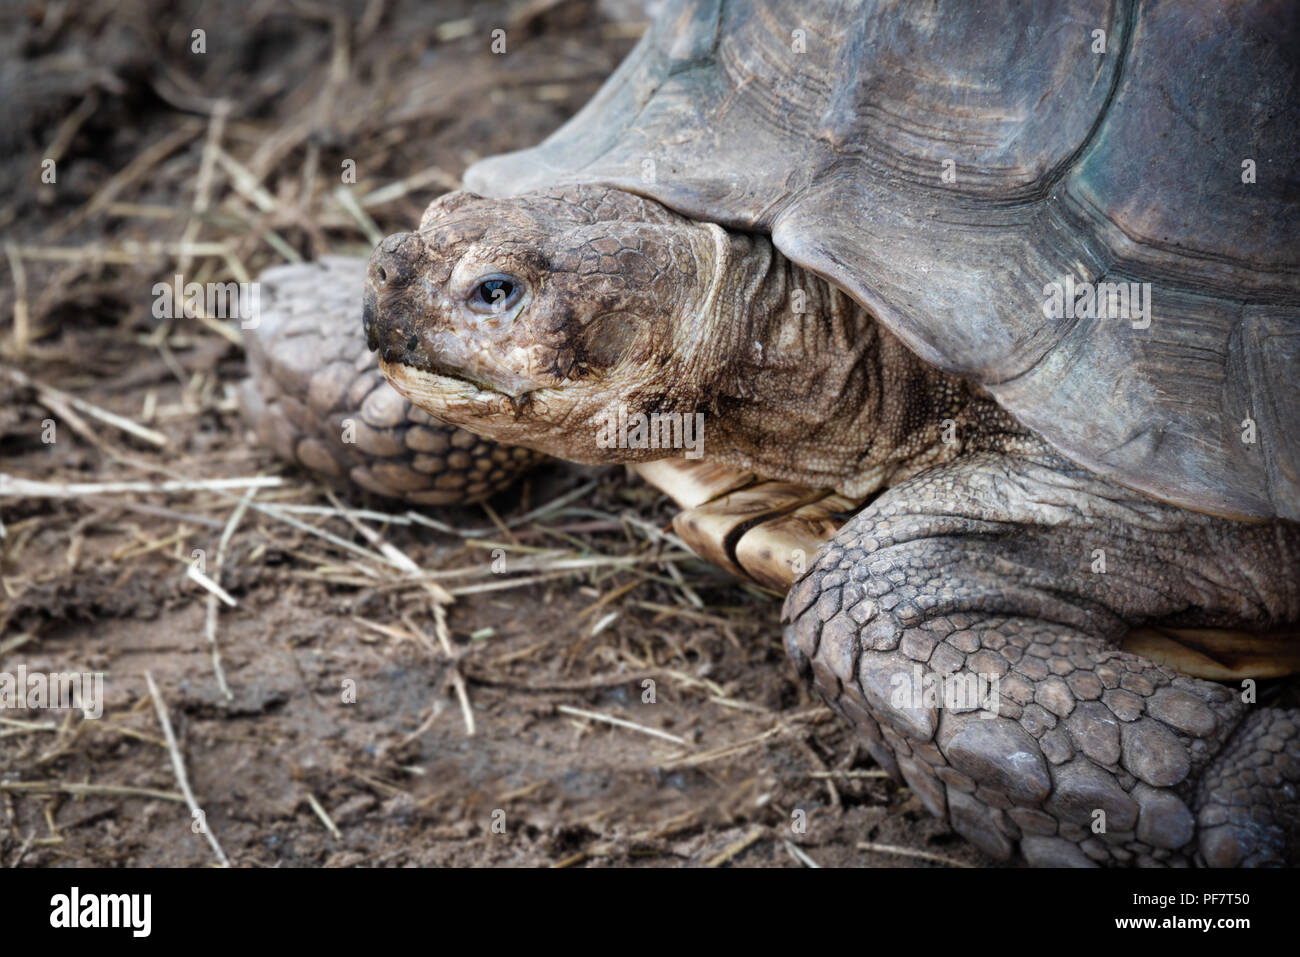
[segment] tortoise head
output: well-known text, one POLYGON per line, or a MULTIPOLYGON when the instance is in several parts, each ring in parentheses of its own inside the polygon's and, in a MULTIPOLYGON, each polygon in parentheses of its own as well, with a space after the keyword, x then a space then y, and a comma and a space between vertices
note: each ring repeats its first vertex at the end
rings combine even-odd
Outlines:
POLYGON ((426 211, 418 232, 389 236, 372 253, 364 298, 364 322, 368 345, 379 353, 381 369, 395 388, 435 417, 504 442, 527 446, 562 458, 591 463, 658 458, 673 452, 622 448, 600 439, 612 416, 695 412, 708 392, 707 319, 722 229, 683 218, 655 203, 620 190, 575 186, 495 200, 462 191, 439 197, 426 211))

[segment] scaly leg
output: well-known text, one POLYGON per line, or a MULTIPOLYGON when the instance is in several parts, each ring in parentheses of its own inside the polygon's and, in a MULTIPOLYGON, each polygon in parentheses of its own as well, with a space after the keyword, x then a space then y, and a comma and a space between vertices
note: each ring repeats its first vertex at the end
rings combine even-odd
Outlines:
POLYGON ((975 453, 893 487, 841 529, 786 599, 786 646, 795 664, 828 702, 860 729, 879 764, 904 778, 932 811, 995 858, 1010 859, 1017 849, 1032 864, 1193 862, 1224 866, 1292 861, 1300 852, 1296 797, 1300 782, 1298 714, 1246 703, 1240 689, 1194 679, 1114 647, 1127 628, 1147 623, 1268 630, 1300 620, 1300 529, 1291 524, 1251 525, 1216 519, 1154 502, 1107 482, 1043 449, 1029 454, 975 453))

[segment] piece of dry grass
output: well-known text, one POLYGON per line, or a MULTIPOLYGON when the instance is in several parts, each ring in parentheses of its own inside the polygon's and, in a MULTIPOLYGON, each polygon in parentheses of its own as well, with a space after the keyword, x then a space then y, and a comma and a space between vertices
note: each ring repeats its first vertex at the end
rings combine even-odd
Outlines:
POLYGON ((132 797, 153 800, 162 800, 185 803, 187 798, 182 794, 154 789, 115 785, 97 785, 68 782, 24 781, 0 781, 0 791, 31 793, 62 793, 77 796, 103 796, 132 797))
MULTIPOLYGON (((210 652, 214 672, 220 691, 227 701, 232 701, 234 697, 225 676, 217 635, 219 607, 217 603, 224 591, 220 594, 214 593, 207 600, 205 623, 205 632, 210 652)), ((225 564, 230 541, 248 509, 253 497, 257 492, 257 487, 249 489, 232 511, 219 539, 214 572, 214 582, 218 587, 225 564)))
POLYGON ((584 709, 575 708, 565 705, 558 705, 556 710, 560 713, 595 721, 634 731, 668 741, 683 747, 689 747, 689 741, 679 736, 627 720, 584 709))
POLYGON ((958 860, 931 852, 895 845, 870 842, 859 842, 856 846, 860 850, 878 854, 888 854, 940 863, 950 867, 965 868, 970 866, 958 860))
POLYGON ((766 836, 766 829, 757 829, 727 846, 719 853, 705 862, 703 866, 710 869, 717 868, 738 856, 766 836))
POLYGON ((196 822, 201 822, 199 830, 203 833, 219 862, 224 867, 230 867, 230 862, 215 835, 190 786, 183 756, 181 754, 166 705, 150 672, 146 670, 145 678, 166 743, 176 778, 182 792, 183 798, 196 822))
POLYGON ((313 793, 306 792, 306 799, 313 812, 336 841, 342 841, 342 834, 334 821, 313 793))
POLYGON ((90 402, 34 380, 17 369, 2 369, 3 373, 14 383, 34 390, 39 401, 55 412, 67 417, 69 407, 132 435, 141 440, 164 449, 168 444, 167 436, 140 425, 127 417, 112 412, 90 402))
POLYGON ((179 492, 208 490, 275 487, 283 484, 284 480, 273 476, 258 476, 243 478, 201 479, 183 479, 163 482, 133 481, 72 483, 33 480, 0 473, 0 497, 35 498, 74 498, 118 494, 169 494, 179 492))
POLYGON ((18 245, 11 240, 7 240, 4 244, 5 253, 9 263, 14 285, 13 327, 7 352, 16 357, 21 357, 26 353, 31 339, 30 316, 27 293, 26 272, 18 245))

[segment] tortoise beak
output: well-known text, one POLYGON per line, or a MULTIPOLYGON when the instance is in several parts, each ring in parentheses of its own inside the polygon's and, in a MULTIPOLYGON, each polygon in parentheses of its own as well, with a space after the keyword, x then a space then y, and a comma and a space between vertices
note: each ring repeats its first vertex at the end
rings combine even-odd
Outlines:
POLYGON ((420 366, 427 363, 428 357, 420 358, 418 329, 421 317, 418 305, 414 300, 420 286, 415 281, 424 252, 418 234, 407 232, 386 237, 373 251, 369 261, 363 301, 362 320, 368 348, 379 353, 384 361, 420 366))

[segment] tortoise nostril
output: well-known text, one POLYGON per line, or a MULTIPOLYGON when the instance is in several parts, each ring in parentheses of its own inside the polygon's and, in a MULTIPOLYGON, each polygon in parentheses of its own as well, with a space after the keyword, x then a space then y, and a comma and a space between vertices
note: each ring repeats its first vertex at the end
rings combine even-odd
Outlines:
POLYGON ((372 287, 391 295, 406 287, 414 278, 418 271, 420 259, 420 245, 418 236, 412 233, 402 233, 387 237, 373 250, 370 259, 368 281, 372 287))

